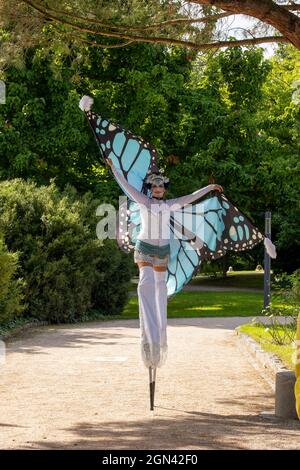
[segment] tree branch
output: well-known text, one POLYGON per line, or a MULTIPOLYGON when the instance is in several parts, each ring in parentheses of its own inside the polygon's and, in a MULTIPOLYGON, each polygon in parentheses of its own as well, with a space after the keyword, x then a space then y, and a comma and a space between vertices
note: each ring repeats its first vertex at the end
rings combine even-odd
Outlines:
POLYGON ((203 0, 193 0, 193 3, 204 5, 210 5, 233 13, 242 14, 254 17, 274 27, 296 47, 300 50, 300 18, 291 12, 292 7, 298 7, 298 5, 286 5, 282 6, 276 3, 272 0, 203 0))
POLYGON ((107 49, 115 48, 124 47, 129 45, 133 43, 135 43, 135 41, 131 40, 118 44, 110 45, 98 43, 99 42, 93 41, 87 40, 87 39, 80 36, 74 33, 68 32, 67 32, 63 34, 65 34, 74 38, 74 39, 78 39, 81 41, 80 42, 103 48, 109 48, 107 49))
MULTIPOLYGON (((244 39, 231 41, 222 41, 210 43, 198 44, 194 42, 167 37, 149 37, 142 35, 134 35, 126 33, 121 33, 113 31, 101 31, 87 28, 76 23, 61 18, 44 9, 30 0, 23 0, 25 3, 33 8, 45 17, 61 24, 66 25, 80 32, 107 37, 126 39, 132 42, 141 42, 154 43, 171 44, 191 48, 195 50, 207 50, 212 48, 216 48, 241 45, 260 44, 268 42, 297 42, 295 39, 296 36, 291 34, 289 28, 286 35, 244 39)), ((270 0, 239 0, 241 1, 225 0, 221 1, 215 0, 194 0, 193 3, 204 4, 208 4, 224 9, 230 8, 231 13, 242 13, 265 21, 275 27, 274 12, 275 8, 275 18, 279 17, 282 21, 287 19, 284 15, 290 15, 299 22, 299 33, 300 31, 300 19, 283 8, 280 7, 270 0)), ((92 45, 97 45, 97 41, 91 41, 92 45)), ((300 50, 300 34, 298 40, 300 50)))
POLYGON ((48 12, 58 14, 68 18, 69 17, 84 22, 97 25, 107 29, 119 30, 128 31, 143 31, 147 30, 164 28, 168 26, 174 26, 183 24, 204 23, 212 22, 227 17, 232 16, 232 12, 225 12, 213 15, 209 15, 205 17, 195 18, 178 18, 165 21, 157 23, 149 24, 144 25, 139 27, 136 27, 124 24, 120 25, 113 25, 105 23, 95 18, 95 19, 88 18, 76 15, 74 13, 68 12, 61 10, 55 10, 48 7, 47 10, 48 12))
MULTIPOLYGON (((220 41, 211 43, 199 44, 189 42, 189 48, 199 51, 204 51, 212 49, 217 49, 225 47, 245 46, 252 45, 274 42, 289 42, 287 39, 281 36, 274 36, 270 37, 252 38, 247 39, 237 40, 220 41)), ((96 47, 100 47, 104 48, 108 47, 121 47, 121 45, 118 45, 109 46, 99 43, 96 41, 87 40, 72 33, 67 33, 75 38, 79 38, 81 42, 89 44, 96 47)), ((123 46, 129 44, 141 42, 156 43, 161 43, 160 38, 144 38, 143 40, 135 41, 129 41, 126 43, 122 44, 123 46)), ((178 45, 178 40, 169 39, 168 44, 178 45)), ((187 42, 182 41, 182 46, 187 46, 187 42)))

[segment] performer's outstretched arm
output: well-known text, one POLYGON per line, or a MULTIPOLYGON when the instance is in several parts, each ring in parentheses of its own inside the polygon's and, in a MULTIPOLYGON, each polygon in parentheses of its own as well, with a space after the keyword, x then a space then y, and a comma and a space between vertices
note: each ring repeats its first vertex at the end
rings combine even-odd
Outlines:
POLYGON ((146 195, 139 191, 131 185, 128 182, 124 176, 122 175, 120 170, 119 170, 115 167, 110 159, 107 159, 107 163, 109 164, 114 175, 117 181, 120 186, 128 196, 129 198, 138 203, 143 204, 146 206, 148 206, 150 202, 149 198, 146 195))
POLYGON ((178 208, 191 203, 200 198, 204 196, 215 189, 222 190, 224 189, 220 186, 216 184, 211 184, 194 192, 190 194, 180 197, 172 199, 167 200, 168 206, 177 205, 178 208))

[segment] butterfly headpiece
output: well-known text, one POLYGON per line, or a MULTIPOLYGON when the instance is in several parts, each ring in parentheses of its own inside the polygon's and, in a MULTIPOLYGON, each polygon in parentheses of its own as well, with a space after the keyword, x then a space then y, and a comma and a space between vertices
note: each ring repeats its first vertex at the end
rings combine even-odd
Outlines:
POLYGON ((167 188, 169 185, 169 178, 164 175, 164 171, 165 170, 161 169, 157 171, 153 171, 149 170, 147 171, 145 180, 147 188, 150 189, 151 189, 152 184, 157 181, 159 182, 159 181, 163 183, 165 188, 167 188))

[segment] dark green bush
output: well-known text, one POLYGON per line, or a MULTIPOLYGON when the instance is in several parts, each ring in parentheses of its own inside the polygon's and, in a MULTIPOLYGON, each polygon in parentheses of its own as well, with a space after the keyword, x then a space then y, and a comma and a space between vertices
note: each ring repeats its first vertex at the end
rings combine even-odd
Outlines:
POLYGON ((5 245, 1 234, 0 239, 0 323, 3 323, 13 319, 17 316, 21 314, 25 307, 22 303, 23 295, 24 283, 21 278, 20 280, 15 277, 18 265, 18 253, 10 253, 5 245))
POLYGON ((86 314, 90 308, 101 310, 101 313, 120 313, 127 298, 127 289, 123 289, 130 276, 130 259, 125 259, 126 255, 120 252, 114 240, 102 243, 96 236, 96 223, 95 208, 100 201, 94 201, 91 194, 87 194, 79 199, 75 189, 70 186, 66 187, 63 193, 58 190, 53 180, 49 186, 38 187, 35 183, 17 179, 0 182, 0 229, 4 234, 6 244, 10 250, 20 252, 18 273, 26 282, 25 300, 26 304, 26 314, 42 320, 53 322, 61 322, 76 321, 86 314), (111 283, 114 278, 120 281, 111 283), (115 272, 119 273, 115 278, 115 272))
POLYGON ((115 240, 105 240, 104 244, 105 249, 101 258, 97 264, 97 276, 92 293, 92 301, 95 307, 105 314, 117 314, 121 312, 124 305, 128 298, 128 284, 133 274, 133 270, 129 262, 129 256, 116 249, 116 244, 115 240))

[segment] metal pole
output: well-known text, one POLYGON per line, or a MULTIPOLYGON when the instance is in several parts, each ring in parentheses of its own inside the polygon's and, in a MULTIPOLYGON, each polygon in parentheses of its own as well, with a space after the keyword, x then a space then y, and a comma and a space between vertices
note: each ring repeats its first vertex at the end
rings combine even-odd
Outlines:
MULTIPOLYGON (((270 266, 271 262, 270 257, 267 252, 265 247, 264 254, 264 308, 265 308, 269 305, 270 301, 270 266)), ((266 210, 265 215, 265 236, 270 239, 271 237, 271 212, 266 210)))

